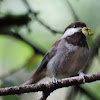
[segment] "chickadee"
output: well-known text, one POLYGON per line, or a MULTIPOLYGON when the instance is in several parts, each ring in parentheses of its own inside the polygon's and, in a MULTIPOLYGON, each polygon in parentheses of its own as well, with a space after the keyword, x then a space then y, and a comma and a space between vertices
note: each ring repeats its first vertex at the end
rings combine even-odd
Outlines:
POLYGON ((85 23, 83 22, 77 21, 77 22, 70 24, 65 30, 63 35, 59 40, 54 43, 52 47, 45 55, 38 68, 31 78, 26 82, 22 85, 27 85, 32 84, 37 82, 43 78, 47 76, 52 77, 53 81, 56 81, 56 78, 64 78, 72 76, 77 74, 80 70, 86 66, 88 60, 89 54, 89 50, 88 45, 86 40, 86 36, 92 34, 90 29, 87 28, 85 23))

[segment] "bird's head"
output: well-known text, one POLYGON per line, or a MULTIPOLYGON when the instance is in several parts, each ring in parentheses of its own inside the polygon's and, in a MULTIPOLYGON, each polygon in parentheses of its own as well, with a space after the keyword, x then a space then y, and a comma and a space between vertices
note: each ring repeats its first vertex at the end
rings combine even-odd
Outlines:
POLYGON ((72 44, 75 45, 81 46, 85 46, 85 44, 87 44, 86 40, 86 36, 88 36, 92 35, 92 33, 90 29, 88 29, 85 23, 80 21, 76 21, 76 22, 71 24, 66 28, 62 37, 60 38, 62 39, 66 39, 67 42, 72 44))
POLYGON ((82 33, 87 36, 90 35, 91 37, 92 33, 91 30, 87 28, 86 24, 85 23, 80 21, 76 21, 76 22, 71 24, 65 29, 64 34, 62 38, 65 37, 70 36, 79 32, 82 33))

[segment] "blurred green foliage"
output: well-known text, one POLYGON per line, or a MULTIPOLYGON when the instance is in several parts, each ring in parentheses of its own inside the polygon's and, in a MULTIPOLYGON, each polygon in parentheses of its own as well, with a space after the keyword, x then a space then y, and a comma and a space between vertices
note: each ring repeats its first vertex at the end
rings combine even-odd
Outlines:
MULTIPOLYGON (((98 0, 47 0, 27 0, 30 6, 33 11, 38 12, 38 18, 44 23, 50 27, 58 31, 64 31, 65 28, 71 23, 75 21, 76 21, 76 19, 75 14, 79 20, 83 21, 88 25, 86 26, 90 27, 94 34, 95 35, 91 37, 93 38, 88 38, 89 47, 92 48, 93 41, 94 43, 96 39, 96 37, 100 35, 100 10, 99 12, 100 6, 100 1, 98 0)), ((4 83, 2 84, 5 84, 5 88, 7 85, 8 87, 9 81, 11 85, 9 85, 9 86, 22 84, 24 81, 29 79, 29 78, 33 73, 36 69, 43 57, 41 54, 37 54, 31 46, 23 41, 22 41, 11 36, 0 35, 0 77, 4 83), (16 70, 20 68, 22 67, 23 68, 18 71, 16 70)), ((53 33, 43 25, 31 14, 28 15, 31 19, 31 21, 26 25, 18 26, 14 25, 14 26, 7 27, 3 30, 9 29, 11 31, 18 32, 20 36, 26 40, 27 40, 32 44, 37 46, 46 51, 50 48, 55 41, 60 38, 62 34, 58 33, 53 33), (28 28, 29 29, 31 30, 29 32, 28 28)), ((2 17, 8 15, 19 15, 26 14, 28 13, 28 9, 23 0, 4 0, 0 1, 0 16, 2 17)), ((91 83, 82 85, 85 89, 98 98, 100 98, 99 91, 100 93, 100 82, 93 82, 95 83, 91 83)), ((95 57, 88 72, 89 73, 93 73, 100 72, 100 56, 100 49, 99 52, 99 56, 95 57)), ((66 96, 66 89, 64 89, 63 93, 58 91, 51 95, 58 95, 56 96, 50 96, 48 100, 55 100, 59 98, 59 95, 61 100, 65 98, 66 96), (65 96, 61 98, 61 93, 65 96)), ((90 100, 85 94, 79 93, 78 94, 75 100, 90 100)), ((15 96, 7 96, 3 97, 0 97, 0 100, 15 100, 20 99, 15 96)), ((20 100, 25 100, 25 96, 20 100)), ((31 100, 31 96, 27 99, 31 100)), ((67 92, 70 91, 68 87, 67 92)))

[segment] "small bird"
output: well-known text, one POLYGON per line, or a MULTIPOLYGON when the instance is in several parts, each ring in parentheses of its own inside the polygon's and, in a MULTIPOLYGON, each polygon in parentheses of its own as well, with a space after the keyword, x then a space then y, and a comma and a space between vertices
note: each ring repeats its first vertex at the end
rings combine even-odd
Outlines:
POLYGON ((52 78, 52 81, 55 82, 56 80, 56 78, 64 78, 76 75, 80 71, 86 66, 89 56, 89 50, 86 38, 86 36, 91 35, 92 35, 92 33, 90 29, 88 29, 85 23, 80 21, 76 21, 76 22, 69 25, 65 30, 63 35, 59 40, 54 43, 52 47, 45 55, 38 68, 31 78, 22 85, 27 85, 32 84, 37 82, 43 78, 47 76, 52 78))

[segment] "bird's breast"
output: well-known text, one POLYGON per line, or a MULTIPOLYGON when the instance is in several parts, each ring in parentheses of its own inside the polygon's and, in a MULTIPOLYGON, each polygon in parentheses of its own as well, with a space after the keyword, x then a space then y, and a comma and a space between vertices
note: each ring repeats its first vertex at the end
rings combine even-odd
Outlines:
POLYGON ((71 44, 69 44, 65 42, 63 43, 59 46, 58 45, 58 49, 55 56, 48 62, 47 67, 47 72, 48 76, 53 77, 53 76, 57 77, 61 77, 62 78, 71 76, 77 74, 86 64, 88 59, 89 53, 89 52, 88 48, 84 47, 75 46, 71 44))
POLYGON ((76 51, 72 52, 70 52, 67 56, 62 58, 63 59, 61 63, 60 70, 62 72, 60 72, 62 76, 65 75, 65 77, 68 76, 66 77, 71 76, 72 76, 76 74, 84 67, 85 67, 88 60, 89 54, 89 50, 86 48, 79 47, 76 51))

